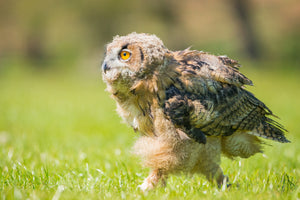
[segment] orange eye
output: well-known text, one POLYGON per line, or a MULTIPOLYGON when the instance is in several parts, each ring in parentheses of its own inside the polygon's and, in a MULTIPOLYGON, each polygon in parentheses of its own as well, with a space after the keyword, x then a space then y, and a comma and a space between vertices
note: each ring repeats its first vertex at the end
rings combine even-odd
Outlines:
POLYGON ((119 55, 121 59, 125 61, 129 59, 131 56, 131 52, 130 52, 126 50, 122 50, 119 55))

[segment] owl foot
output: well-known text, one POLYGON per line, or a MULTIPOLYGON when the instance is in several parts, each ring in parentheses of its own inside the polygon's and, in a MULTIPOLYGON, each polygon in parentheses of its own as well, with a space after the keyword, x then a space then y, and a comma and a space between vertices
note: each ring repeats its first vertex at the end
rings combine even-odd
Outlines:
POLYGON ((143 192, 144 192, 154 189, 154 187, 152 183, 149 183, 145 181, 140 185, 137 187, 143 192))
POLYGON ((218 179, 217 182, 219 188, 223 190, 225 190, 225 189, 230 187, 232 185, 229 183, 229 179, 228 176, 224 175, 223 176, 223 177, 218 179))
POLYGON ((166 186, 166 178, 162 171, 160 170, 153 170, 150 174, 144 181, 141 185, 138 186, 138 188, 144 192, 154 189, 158 184, 161 180, 162 184, 162 186, 166 186))

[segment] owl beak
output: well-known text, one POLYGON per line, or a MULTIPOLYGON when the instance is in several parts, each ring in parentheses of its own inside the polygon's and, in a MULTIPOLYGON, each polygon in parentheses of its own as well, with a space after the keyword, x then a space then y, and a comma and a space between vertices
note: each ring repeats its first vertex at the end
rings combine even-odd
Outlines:
POLYGON ((106 71, 111 69, 110 68, 110 66, 109 68, 105 62, 104 62, 102 66, 102 69, 105 74, 106 74, 106 71))

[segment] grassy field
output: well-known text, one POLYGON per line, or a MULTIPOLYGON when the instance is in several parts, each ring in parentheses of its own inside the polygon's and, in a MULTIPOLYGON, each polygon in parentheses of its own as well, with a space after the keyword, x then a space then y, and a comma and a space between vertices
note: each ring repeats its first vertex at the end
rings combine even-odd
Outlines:
POLYGON ((241 71, 254 81, 255 86, 250 89, 256 96, 262 100, 281 118, 280 122, 284 124, 290 133, 286 136, 293 142, 289 144, 281 144, 270 141, 266 141, 269 145, 265 146, 265 153, 257 155, 246 160, 238 159, 233 161, 226 158, 222 158, 222 167, 224 171, 230 178, 232 185, 229 189, 219 189, 200 176, 170 176, 167 187, 144 194, 136 188, 148 174, 148 169, 142 169, 138 160, 131 153, 131 147, 138 135, 121 122, 115 111, 115 104, 104 91, 105 87, 101 80, 100 72, 91 73, 72 73, 66 72, 50 73, 25 72, 17 70, 0 71, 0 195, 2 199, 151 199, 279 199, 300 199, 300 82, 298 77, 299 71, 285 71, 274 69, 255 69, 243 67, 241 71))

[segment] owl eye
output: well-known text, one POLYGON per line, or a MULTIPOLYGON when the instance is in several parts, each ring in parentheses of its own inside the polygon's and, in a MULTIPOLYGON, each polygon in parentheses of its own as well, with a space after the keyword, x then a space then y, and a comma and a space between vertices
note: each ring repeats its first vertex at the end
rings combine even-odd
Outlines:
POLYGON ((119 57, 123 60, 126 61, 130 59, 131 55, 131 54, 132 53, 127 50, 123 50, 119 53, 119 57))

